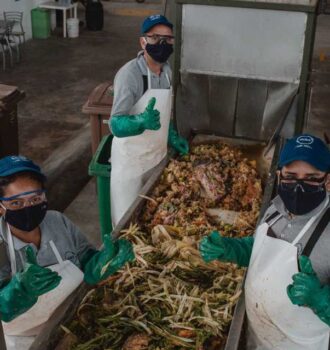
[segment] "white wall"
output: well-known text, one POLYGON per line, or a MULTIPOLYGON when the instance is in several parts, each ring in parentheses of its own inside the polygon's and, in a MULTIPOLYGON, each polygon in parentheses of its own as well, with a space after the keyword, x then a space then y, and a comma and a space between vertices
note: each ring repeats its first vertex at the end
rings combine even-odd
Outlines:
POLYGON ((17 1, 13 0, 0 0, 0 15, 2 18, 3 12, 4 11, 19 11, 24 13, 23 16, 23 27, 26 33, 26 39, 28 39, 32 38, 31 23, 31 9, 37 6, 37 4, 41 2, 37 0, 21 0, 17 1))

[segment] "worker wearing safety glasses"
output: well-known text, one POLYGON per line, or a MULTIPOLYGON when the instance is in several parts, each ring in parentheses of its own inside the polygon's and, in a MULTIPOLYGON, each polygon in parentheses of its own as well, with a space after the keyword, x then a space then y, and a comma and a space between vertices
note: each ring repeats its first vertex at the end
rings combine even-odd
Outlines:
POLYGON ((55 310, 80 284, 83 280, 87 283, 93 285, 107 278, 114 273, 127 262, 133 260, 134 256, 131 244, 125 240, 112 241, 109 236, 104 236, 104 248, 99 251, 94 248, 75 225, 62 214, 56 211, 48 210, 48 205, 45 188, 45 177, 38 166, 24 156, 8 156, 0 160, 0 314, 6 338, 7 349, 14 350, 21 350, 28 349, 42 326, 49 318, 55 310))
POLYGON ((254 237, 240 238, 225 238, 215 231, 201 241, 200 250, 202 258, 207 262, 217 259, 221 261, 232 262, 242 266, 249 266, 245 286, 245 299, 248 323, 247 342, 247 349, 319 350, 328 350, 330 329, 330 211, 328 186, 330 182, 330 150, 319 138, 305 134, 288 140, 281 153, 277 174, 278 182, 278 195, 273 200, 256 231, 254 237))
POLYGON ((111 174, 111 212, 113 225, 117 225, 119 221, 138 195, 140 190, 149 177, 152 170, 166 156, 168 144, 181 154, 187 154, 189 150, 188 142, 177 133, 170 122, 172 106, 171 68, 167 61, 173 51, 174 38, 173 33, 173 26, 163 15, 154 15, 145 19, 142 25, 140 43, 142 49, 136 58, 130 61, 121 68, 115 76, 114 85, 114 97, 110 121, 110 128, 114 136, 111 152, 112 169, 111 174))

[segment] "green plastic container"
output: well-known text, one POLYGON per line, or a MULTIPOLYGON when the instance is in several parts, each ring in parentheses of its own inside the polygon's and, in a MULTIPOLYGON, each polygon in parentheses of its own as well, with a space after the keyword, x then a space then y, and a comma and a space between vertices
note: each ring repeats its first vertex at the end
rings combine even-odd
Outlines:
POLYGON ((111 209, 110 198, 110 185, 111 165, 109 161, 111 151, 111 147, 113 135, 108 135, 103 137, 89 165, 89 175, 97 177, 96 178, 98 199, 99 215, 102 237, 106 234, 112 233, 111 209))
POLYGON ((50 11, 46 9, 37 8, 31 10, 32 33, 34 39, 45 39, 50 37, 51 30, 50 17, 50 11))

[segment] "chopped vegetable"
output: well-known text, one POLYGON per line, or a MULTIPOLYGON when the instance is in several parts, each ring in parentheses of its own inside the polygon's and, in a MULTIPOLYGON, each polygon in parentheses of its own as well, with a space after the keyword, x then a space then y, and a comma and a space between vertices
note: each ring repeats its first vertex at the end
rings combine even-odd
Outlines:
POLYGON ((205 144, 192 147, 191 154, 170 162, 162 175, 158 184, 148 196, 144 196, 147 202, 137 222, 121 233, 133 243, 136 259, 134 263, 127 265, 117 274, 93 289, 83 300, 77 312, 77 317, 66 326, 79 340, 79 345, 74 344, 67 349, 84 350, 144 350, 175 350, 192 349, 197 350, 224 349, 234 308, 241 294, 244 270, 233 264, 217 262, 206 263, 201 259, 198 249, 199 240, 215 228, 226 236, 246 236, 252 234, 258 217, 262 193, 261 182, 256 170, 256 165, 243 158, 239 148, 223 144, 205 144), (216 208, 236 213, 234 222, 230 224, 209 214, 216 208))

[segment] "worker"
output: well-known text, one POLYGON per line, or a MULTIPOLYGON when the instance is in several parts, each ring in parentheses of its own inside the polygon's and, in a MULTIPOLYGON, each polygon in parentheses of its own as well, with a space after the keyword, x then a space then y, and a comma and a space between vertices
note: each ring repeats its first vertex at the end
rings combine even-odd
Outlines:
POLYGON ((104 236, 104 246, 102 250, 98 251, 91 245, 76 226, 62 214, 56 211, 47 210, 48 206, 45 189, 45 177, 38 166, 29 159, 22 156, 8 156, 0 159, 0 311, 0 315, 5 333, 8 349, 24 350, 30 346, 41 327, 48 319, 54 311, 80 284, 83 280, 87 283, 93 285, 107 278, 114 273, 127 262, 134 258, 131 243, 125 240, 120 239, 113 242, 108 234, 104 236))
POLYGON ((248 323, 247 342, 247 349, 310 350, 328 350, 330 330, 330 257, 329 253, 330 241, 330 216, 329 193, 325 188, 330 181, 330 151, 322 140, 309 134, 304 134, 288 140, 281 152, 277 174, 278 184, 278 193, 267 210, 253 237, 237 238, 222 237, 216 230, 200 242, 200 253, 205 262, 209 262, 215 259, 226 262, 232 262, 242 266, 249 266, 245 283, 245 300, 248 323))
POLYGON ((117 225, 120 219, 138 195, 153 169, 167 155, 167 143, 182 155, 189 152, 188 142, 183 138, 179 136, 170 122, 172 105, 171 70, 167 61, 173 50, 174 39, 173 32, 173 26, 163 15, 154 15, 145 19, 142 25, 140 43, 142 50, 138 53, 137 57, 126 64, 117 72, 114 82, 114 98, 110 121, 110 127, 114 137, 112 144, 111 157, 112 168, 111 175, 111 210, 113 226, 117 225))

